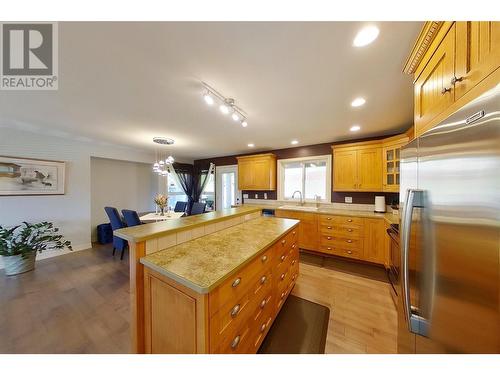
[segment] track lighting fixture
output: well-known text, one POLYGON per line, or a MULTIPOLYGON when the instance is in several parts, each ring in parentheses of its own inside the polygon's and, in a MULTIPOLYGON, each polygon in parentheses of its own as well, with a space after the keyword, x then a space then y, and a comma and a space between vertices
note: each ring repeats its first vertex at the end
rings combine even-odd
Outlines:
POLYGON ((243 127, 247 127, 248 125, 245 112, 239 107, 235 104, 235 100, 231 98, 227 98, 221 94, 212 87, 205 83, 206 82, 201 82, 205 90, 203 97, 206 103, 211 106, 217 101, 219 102, 219 110, 225 115, 231 114, 231 118, 236 122, 239 122, 243 127))

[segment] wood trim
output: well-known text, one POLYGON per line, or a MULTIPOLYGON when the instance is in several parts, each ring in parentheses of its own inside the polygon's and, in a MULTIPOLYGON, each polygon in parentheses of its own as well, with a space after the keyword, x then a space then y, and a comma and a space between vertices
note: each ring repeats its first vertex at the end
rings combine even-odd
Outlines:
POLYGON ((395 145, 402 143, 408 142, 408 137, 407 132, 391 137, 387 138, 383 140, 382 145, 383 147, 395 145))
POLYGON ((415 130, 415 137, 419 136, 431 129, 468 103, 475 99, 487 91, 493 88, 500 83, 500 68, 497 69, 477 85, 452 104, 442 112, 438 115, 431 121, 424 126, 415 130))
POLYGON ((237 160, 244 159, 250 159, 262 157, 263 158, 272 158, 276 159, 276 155, 272 153, 266 153, 262 154, 255 154, 251 155, 237 156, 236 158, 237 160))
POLYGON ((131 322, 130 326, 131 334, 131 352, 141 354, 145 352, 144 319, 144 267, 139 260, 146 255, 146 243, 144 242, 135 243, 129 242, 130 285, 131 315, 131 322))
POLYGON ((366 141, 361 142, 357 142, 347 143, 339 145, 333 145, 331 146, 332 150, 344 149, 347 148, 354 147, 357 149, 361 149, 379 147, 381 146, 384 140, 385 139, 380 139, 376 140, 366 141))
POLYGON ((417 67, 418 67, 429 48, 432 42, 435 38, 438 32, 445 22, 442 21, 427 21, 424 25, 404 65, 403 72, 407 74, 411 74, 415 73, 417 67))

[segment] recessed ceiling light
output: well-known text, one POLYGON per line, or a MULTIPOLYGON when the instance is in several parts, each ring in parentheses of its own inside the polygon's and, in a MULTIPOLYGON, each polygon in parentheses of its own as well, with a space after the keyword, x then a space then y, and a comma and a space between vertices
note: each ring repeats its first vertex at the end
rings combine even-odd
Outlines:
POLYGON ((212 105, 214 104, 214 100, 212 96, 208 93, 207 92, 204 96, 204 99, 207 104, 211 106, 212 105))
POLYGON ((355 131, 359 131, 361 129, 359 125, 353 125, 350 129, 350 131, 355 132, 355 131))
POLYGON ((251 148, 255 147, 255 144, 251 143, 250 142, 247 146, 251 148))
POLYGON ((221 104, 219 108, 222 113, 224 114, 228 114, 229 112, 229 107, 227 105, 223 104, 221 104))
POLYGON ((298 140, 292 140, 291 143, 293 145, 295 145, 299 143, 298 140))
POLYGON ((242 127, 247 127, 248 125, 247 121, 245 120, 244 119, 241 123, 242 127))
POLYGON ((240 119, 239 115, 235 112, 233 112, 231 117, 233 117, 231 118, 235 121, 238 121, 240 119))
POLYGON ((353 44, 353 46, 358 47, 362 47, 367 45, 371 43, 377 38, 379 34, 379 29, 375 26, 371 25, 365 27, 359 31, 354 39, 353 44))
POLYGON ((351 102, 351 106, 354 107, 358 107, 363 105, 367 102, 366 101, 364 98, 360 97, 357 98, 356 98, 351 102))

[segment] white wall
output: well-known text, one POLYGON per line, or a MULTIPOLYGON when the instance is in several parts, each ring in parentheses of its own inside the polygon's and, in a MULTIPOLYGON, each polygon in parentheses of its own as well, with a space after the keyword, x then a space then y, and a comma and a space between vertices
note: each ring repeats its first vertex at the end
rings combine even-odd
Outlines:
MULTIPOLYGON (((0 125, 0 155, 66 161, 66 195, 52 196, 0 196, 0 224, 7 226, 18 224, 23 221, 35 222, 44 220, 53 222, 72 243, 75 251, 91 247, 91 156, 95 157, 151 163, 154 157, 154 152, 148 152, 91 141, 79 141, 68 138, 30 132, 4 127, 0 125)), ((136 185, 136 194, 140 194, 140 189, 136 185)), ((60 254, 47 254, 43 257, 48 257, 60 254)), ((148 191, 151 183, 148 179, 148 191)))
POLYGON ((158 176, 151 171, 151 163, 141 163, 92 157, 90 166, 91 168, 91 219, 92 241, 97 241, 96 225, 109 222, 108 218, 104 210, 104 206, 112 206, 117 208, 120 213, 122 209, 131 209, 139 212, 152 211, 155 209, 153 198, 158 192, 158 176))

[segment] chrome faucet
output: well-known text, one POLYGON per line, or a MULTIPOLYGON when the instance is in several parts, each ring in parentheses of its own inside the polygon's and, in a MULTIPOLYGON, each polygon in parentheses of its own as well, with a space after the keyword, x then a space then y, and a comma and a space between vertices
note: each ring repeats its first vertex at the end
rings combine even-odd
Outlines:
POLYGON ((296 191, 294 191, 292 195, 292 199, 293 199, 295 198, 295 194, 298 193, 300 194, 300 198, 299 205, 302 206, 303 206, 305 202, 303 200, 302 192, 298 190, 296 191))

